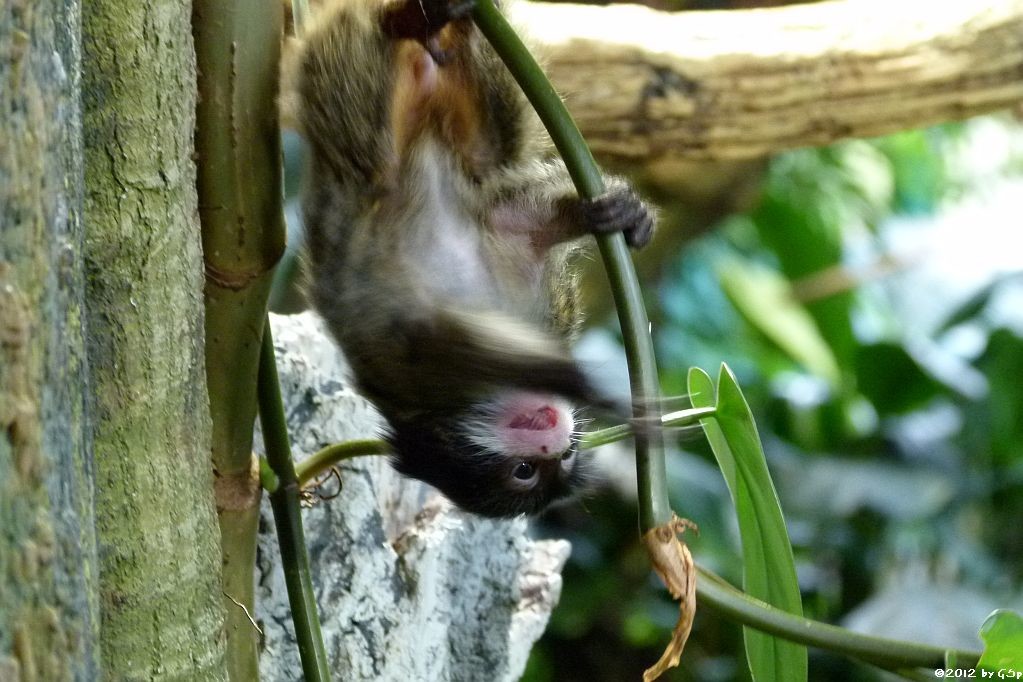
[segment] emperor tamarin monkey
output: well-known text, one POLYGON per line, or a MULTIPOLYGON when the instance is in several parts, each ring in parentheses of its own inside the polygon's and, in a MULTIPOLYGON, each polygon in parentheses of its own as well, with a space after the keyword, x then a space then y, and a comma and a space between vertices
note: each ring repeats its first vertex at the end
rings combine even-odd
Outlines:
POLYGON ((473 0, 343 0, 325 2, 285 60, 282 111, 307 139, 310 156, 304 202, 313 301, 349 360, 359 387, 387 419, 396 469, 435 486, 462 508, 488 517, 538 513, 554 500, 569 495, 582 478, 575 409, 600 399, 567 351, 579 322, 576 279, 570 265, 574 240, 590 232, 623 231, 632 247, 646 243, 653 229, 652 213, 620 178, 606 177, 608 193, 591 203, 579 200, 563 163, 552 158, 538 121, 511 76, 468 18, 473 0))

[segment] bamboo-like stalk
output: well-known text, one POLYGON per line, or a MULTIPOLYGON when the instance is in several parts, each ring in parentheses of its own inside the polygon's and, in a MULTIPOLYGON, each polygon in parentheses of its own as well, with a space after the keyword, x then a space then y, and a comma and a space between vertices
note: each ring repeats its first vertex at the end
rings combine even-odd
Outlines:
POLYGON ((305 679, 311 682, 330 682, 329 667, 323 642, 309 567, 309 561, 302 524, 298 481, 292 459, 276 367, 270 325, 265 326, 259 363, 259 411, 267 462, 277 478, 277 486, 270 496, 274 516, 288 596, 305 679))
MULTIPOLYGON (((605 192, 602 176, 586 144, 561 100, 529 52, 491 0, 476 0, 473 15, 474 21, 507 66, 543 122, 563 159, 581 197, 585 199, 596 198, 605 192)), ((610 281, 624 340, 634 403, 634 416, 639 420, 646 420, 659 395, 659 383, 647 316, 638 282, 624 238, 619 234, 597 236, 598 247, 610 281)), ((641 531, 645 532, 671 520, 672 514, 668 499, 662 438, 657 429, 636 433, 636 456, 640 509, 639 514, 641 531)))
POLYGON ((216 478, 217 506, 223 546, 223 588, 227 613, 227 667, 232 680, 258 680, 258 635, 239 603, 252 612, 254 596, 253 572, 260 493, 256 467, 252 466, 252 434, 256 411, 256 383, 260 346, 273 267, 283 253, 285 236, 281 191, 281 151, 276 107, 283 12, 280 0, 195 0, 193 7, 193 32, 198 69, 199 100, 196 130, 199 205, 206 272, 206 366, 212 425, 212 457, 216 478))

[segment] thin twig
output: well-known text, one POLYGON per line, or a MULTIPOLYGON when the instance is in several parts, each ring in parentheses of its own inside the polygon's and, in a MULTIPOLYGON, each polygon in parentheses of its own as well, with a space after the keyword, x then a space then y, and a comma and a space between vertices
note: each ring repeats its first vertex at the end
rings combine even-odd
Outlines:
POLYGON ((242 610, 254 629, 261 637, 265 635, 256 622, 246 606, 237 600, 225 591, 222 591, 223 595, 242 610))

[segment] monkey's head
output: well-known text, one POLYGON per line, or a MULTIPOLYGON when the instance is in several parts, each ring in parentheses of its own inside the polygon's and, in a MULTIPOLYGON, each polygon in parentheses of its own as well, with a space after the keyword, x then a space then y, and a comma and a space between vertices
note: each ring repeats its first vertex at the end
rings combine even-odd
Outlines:
POLYGON ((557 500, 569 497, 580 489, 586 478, 586 463, 578 452, 575 415, 570 405, 561 398, 532 392, 502 391, 465 407, 441 414, 432 413, 407 419, 389 419, 392 428, 390 440, 395 452, 392 463, 402 473, 433 485, 462 509, 487 517, 511 517, 538 513, 557 500))

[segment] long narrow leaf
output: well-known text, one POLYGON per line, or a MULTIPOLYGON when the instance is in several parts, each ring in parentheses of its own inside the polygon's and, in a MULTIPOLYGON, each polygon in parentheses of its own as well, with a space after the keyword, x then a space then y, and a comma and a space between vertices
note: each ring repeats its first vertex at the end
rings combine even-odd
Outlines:
MULTIPOLYGON (((742 543, 744 588, 747 593, 794 615, 803 615, 791 546, 774 486, 769 473, 751 412, 729 368, 722 364, 716 392, 709 376, 700 369, 692 369, 689 374, 689 390, 694 407, 717 407, 716 415, 701 422, 726 481, 736 510, 742 543)), ((781 640, 749 628, 744 628, 744 638, 751 674, 754 680, 783 680, 796 682, 807 679, 807 657, 805 647, 781 640)))

